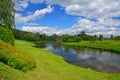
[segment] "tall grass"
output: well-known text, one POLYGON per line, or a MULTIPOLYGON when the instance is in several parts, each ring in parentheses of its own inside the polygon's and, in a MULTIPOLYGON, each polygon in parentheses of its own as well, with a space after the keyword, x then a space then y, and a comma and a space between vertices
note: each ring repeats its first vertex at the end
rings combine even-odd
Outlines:
POLYGON ((27 53, 23 52, 22 52, 18 50, 13 46, 4 42, 5 41, 0 40, 0 62, 2 62, 16 69, 17 69, 21 70, 25 72, 29 70, 31 70, 35 67, 36 67, 35 61, 33 57, 27 53))

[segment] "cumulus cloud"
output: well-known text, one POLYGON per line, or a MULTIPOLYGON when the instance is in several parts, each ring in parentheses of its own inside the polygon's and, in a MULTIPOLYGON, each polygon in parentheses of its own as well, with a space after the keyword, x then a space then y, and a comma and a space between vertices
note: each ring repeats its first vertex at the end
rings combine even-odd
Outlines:
POLYGON ((47 26, 23 26, 21 30, 31 32, 38 32, 42 34, 52 35, 52 34, 56 33, 57 29, 55 28, 51 28, 47 26))
POLYGON ((44 27, 38 26, 37 27, 31 26, 25 26, 21 29, 25 31, 36 32, 44 33, 45 34, 50 35, 54 34, 54 33, 59 35, 66 34, 74 35, 80 33, 81 31, 85 31, 86 33, 87 34, 92 35, 96 35, 94 34, 98 35, 102 34, 106 36, 111 35, 111 34, 116 35, 120 34, 120 28, 117 28, 117 24, 118 25, 120 25, 119 21, 116 25, 116 26, 113 26, 113 25, 115 21, 110 19, 103 21, 105 22, 103 25, 102 21, 98 21, 98 22, 91 21, 88 19, 78 19, 77 23, 72 26, 72 27, 68 29, 64 29, 60 30, 56 28, 52 28, 43 26, 44 27), (105 25, 107 26, 104 26, 105 25))
POLYGON ((78 19, 77 23, 75 24, 69 29, 62 31, 70 34, 72 33, 73 34, 80 33, 81 31, 85 31, 89 34, 101 34, 108 35, 112 34, 117 35, 120 33, 120 28, 117 27, 118 26, 120 27, 120 20, 116 20, 111 18, 113 17, 120 16, 120 9, 119 4, 120 6, 120 0, 47 0, 48 3, 54 4, 58 4, 64 7, 67 14, 75 15, 80 16, 85 16, 87 18, 94 18, 98 20, 97 22, 92 21, 88 19, 78 19))
POLYGON ((100 35, 101 34, 106 35, 115 34, 113 35, 118 35, 120 32, 120 28, 117 27, 120 26, 120 21, 119 20, 107 19, 100 19, 96 22, 92 21, 88 19, 79 19, 76 24, 73 25, 71 30, 77 30, 74 32, 78 33, 82 31, 84 31, 88 34, 94 35, 95 34, 100 35))
POLYGON ((29 3, 27 0, 13 0, 15 4, 15 9, 21 11, 28 7, 29 3))
POLYGON ((45 1, 46 0, 27 0, 30 1, 32 3, 36 4, 37 3, 41 3, 45 1))
MULTIPOLYGON (((86 18, 82 19, 78 19, 77 23, 73 24, 74 25, 70 27, 72 28, 67 29, 59 30, 55 28, 43 27, 44 28, 34 27, 34 31, 41 32, 48 34, 56 33, 57 34, 76 34, 81 32, 82 31, 86 31, 87 34, 92 34, 90 35, 97 34, 101 34, 108 35, 112 34, 116 35, 120 34, 120 28, 117 27, 120 27, 120 20, 114 19, 112 19, 112 17, 116 17, 120 16, 120 9, 119 4, 120 6, 120 0, 19 0, 15 0, 17 5, 16 8, 16 9, 21 10, 25 9, 29 4, 29 2, 34 3, 34 4, 39 3, 46 2, 48 5, 57 4, 63 7, 64 7, 65 10, 67 14, 81 16, 85 16, 86 18), (94 18, 97 19, 97 22, 92 21, 87 18, 94 18)), ((50 7, 52 6, 48 6, 47 8, 40 10, 35 11, 32 15, 31 13, 27 16, 23 16, 20 14, 16 13, 15 18, 17 23, 26 23, 32 20, 34 20, 43 16, 47 13, 53 12, 51 11, 54 9, 50 7)), ((31 31, 29 28, 33 29, 32 26, 26 27, 25 25, 22 29, 22 30, 31 31)), ((33 30, 32 31, 33 33, 33 30)))
POLYGON ((27 8, 30 2, 34 4, 41 3, 45 1, 43 0, 13 0, 15 4, 15 9, 19 11, 22 11, 27 8))
POLYGON ((26 8, 29 4, 29 2, 34 3, 40 3, 45 2, 52 5, 53 4, 57 4, 62 6, 65 7, 66 13, 68 14, 82 16, 90 17, 94 18, 109 17, 120 16, 120 9, 119 4, 120 6, 120 0, 21 0, 17 1, 19 0, 14 0, 14 1, 16 5, 16 9, 19 10, 26 8))
POLYGON ((120 16, 120 9, 119 4, 120 6, 120 0, 45 0, 49 3, 54 4, 58 4, 65 7, 66 13, 69 14, 74 15, 90 17, 94 18, 109 17, 120 16))
POLYGON ((36 19, 40 18, 45 15, 45 14, 50 13, 54 10, 53 9, 51 6, 47 6, 46 8, 40 10, 36 10, 33 14, 27 16, 23 16, 20 14, 16 13, 15 15, 15 19, 16 23, 26 23, 30 21, 32 21, 36 19))

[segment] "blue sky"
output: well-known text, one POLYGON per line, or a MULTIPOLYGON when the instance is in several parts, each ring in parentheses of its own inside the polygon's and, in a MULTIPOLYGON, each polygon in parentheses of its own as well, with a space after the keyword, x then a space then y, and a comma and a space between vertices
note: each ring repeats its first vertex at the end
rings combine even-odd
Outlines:
POLYGON ((96 34, 97 35, 102 34, 106 36, 107 35, 112 35, 110 34, 119 35, 120 33, 120 9, 119 4, 120 6, 120 0, 13 0, 15 3, 15 7, 16 11, 15 18, 16 29, 33 32, 39 32, 43 34, 44 33, 50 35, 55 34, 53 33, 60 34, 70 34, 72 35, 80 33, 81 31, 85 31, 88 34, 92 35, 96 34))

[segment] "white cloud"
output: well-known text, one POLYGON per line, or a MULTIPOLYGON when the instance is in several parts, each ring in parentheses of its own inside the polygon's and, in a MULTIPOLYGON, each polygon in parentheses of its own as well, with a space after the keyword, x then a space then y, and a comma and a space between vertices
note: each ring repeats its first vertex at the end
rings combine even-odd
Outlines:
POLYGON ((15 4, 15 9, 21 11, 28 7, 29 3, 27 0, 13 0, 15 4))
POLYGON ((85 31, 89 34, 98 34, 111 35, 109 34, 119 35, 120 33, 120 28, 116 27, 119 26, 120 26, 120 20, 116 20, 114 19, 113 21, 112 17, 119 16, 120 16, 120 0, 47 0, 48 3, 54 4, 58 4, 66 8, 65 9, 65 10, 67 14, 75 15, 80 16, 84 16, 88 18, 95 18, 99 21, 97 22, 93 22, 87 19, 79 19, 76 24, 75 24, 69 29, 62 31, 70 34, 72 34, 81 33, 79 32, 84 31, 85 31))
POLYGON ((56 28, 52 28, 45 26, 23 26, 21 30, 31 32, 38 32, 42 34, 52 35, 52 34, 56 33, 57 29, 56 28))
MULTIPOLYGON (((61 30, 59 30, 55 28, 49 28, 48 26, 47 30, 44 30, 44 26, 43 28, 36 29, 39 27, 36 27, 35 31, 42 32, 48 34, 52 33, 61 34, 73 34, 80 33, 82 31, 86 31, 88 35, 89 34, 98 34, 111 35, 109 34, 119 35, 120 33, 120 28, 116 27, 119 26, 120 26, 120 20, 116 20, 111 18, 113 17, 120 16, 120 0, 19 0, 20 5, 19 5, 15 7, 19 10, 22 10, 26 8, 29 4, 29 2, 34 3, 41 3, 45 1, 46 1, 46 3, 50 5, 55 4, 58 4, 62 6, 65 10, 67 14, 80 16, 84 16, 88 18, 95 18, 99 21, 97 22, 93 22, 87 19, 78 19, 77 23, 73 24, 74 25, 70 27, 72 28, 61 30)), ((17 14, 15 16, 17 24, 18 23, 28 23, 29 21, 37 19, 43 16, 47 13, 53 12, 51 11, 54 9, 50 7, 52 6, 50 6, 44 9, 35 11, 34 13, 27 16, 23 16, 20 14, 15 13, 17 14)), ((30 28, 34 29, 31 27, 27 27, 26 31, 32 31, 28 28, 30 28)), ((25 26, 22 28, 24 31, 25 26)), ((18 0, 14 0, 16 1, 18 0)))
POLYGON ((30 21, 32 21, 36 19, 40 18, 45 15, 45 14, 50 13, 54 10, 53 9, 51 6, 47 6, 46 8, 40 10, 36 10, 32 15, 24 16, 23 16, 20 14, 16 13, 15 15, 15 19, 16 23, 26 23, 30 21))
POLYGON ((105 17, 103 18, 107 17, 107 18, 109 17, 120 16, 120 9, 119 4, 120 6, 120 0, 14 0, 15 4, 16 4, 16 8, 17 10, 21 10, 25 8, 29 5, 29 2, 34 3, 40 3, 45 2, 52 5, 53 4, 58 4, 64 7, 65 7, 66 12, 67 14, 76 15, 84 16, 88 17, 97 18, 105 17))
POLYGON ((106 18, 116 16, 120 16, 120 9, 119 4, 120 6, 120 0, 45 0, 49 3, 54 4, 58 4, 65 7, 65 9, 67 14, 75 15, 79 15, 89 17, 95 18, 108 17, 106 18))
POLYGON ((19 11, 22 11, 27 8, 30 2, 34 4, 41 3, 45 1, 43 0, 13 0, 15 4, 15 9, 19 11))
POLYGON ((74 24, 71 28, 67 29, 59 30, 57 28, 53 28, 42 26, 44 27, 38 26, 37 27, 31 26, 23 26, 23 28, 21 30, 33 32, 37 32, 44 33, 48 35, 51 35, 55 33, 59 35, 65 34, 69 34, 72 35, 80 33, 81 31, 85 31, 87 34, 92 35, 96 35, 94 34, 98 35, 102 34, 106 36, 113 34, 114 35, 119 35, 120 33, 120 28, 115 27, 118 25, 120 25, 119 21, 116 26, 113 26, 113 25, 115 21, 110 19, 103 21, 105 22, 104 25, 102 21, 97 22, 93 22, 87 19, 79 19, 76 24, 74 24))
POLYGON ((119 20, 107 19, 98 19, 98 22, 94 22, 87 19, 79 19, 76 24, 73 25, 71 30, 75 30, 76 33, 81 33, 79 32, 84 31, 88 34, 92 34, 91 35, 95 34, 100 35, 98 34, 108 35, 112 34, 117 35, 119 35, 120 31, 120 28, 116 27, 119 26, 120 26, 120 21, 119 20))
POLYGON ((36 4, 37 3, 41 3, 45 1, 46 0, 27 0, 30 1, 32 3, 36 4))

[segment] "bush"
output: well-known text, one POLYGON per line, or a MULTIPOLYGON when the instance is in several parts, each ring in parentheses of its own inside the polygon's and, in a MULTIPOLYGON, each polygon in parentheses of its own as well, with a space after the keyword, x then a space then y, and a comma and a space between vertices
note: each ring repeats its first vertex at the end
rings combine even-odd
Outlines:
POLYGON ((23 52, 22 52, 18 50, 13 46, 9 44, 5 43, 5 42, 0 40, 0 61, 16 69, 17 69, 21 70, 25 72, 29 70, 31 70, 36 67, 35 61, 33 57, 27 53, 23 52))
POLYGON ((13 34, 11 30, 0 26, 0 39, 10 44, 14 45, 14 38, 13 34))
POLYGON ((73 42, 80 42, 82 39, 79 37, 74 37, 73 40, 73 42))
POLYGON ((32 41, 36 41, 36 38, 34 34, 30 32, 25 34, 24 34, 23 38, 25 39, 23 40, 32 41))

